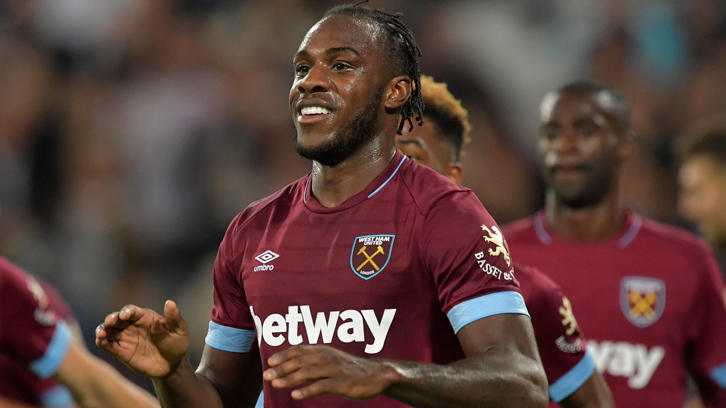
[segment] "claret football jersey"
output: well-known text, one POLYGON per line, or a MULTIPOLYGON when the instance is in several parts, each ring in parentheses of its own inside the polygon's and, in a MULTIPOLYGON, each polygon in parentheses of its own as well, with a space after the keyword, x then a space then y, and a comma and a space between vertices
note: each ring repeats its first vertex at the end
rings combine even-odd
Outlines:
POLYGON ((27 274, 4 258, 0 256, 0 396, 14 401, 47 407, 69 407, 74 405, 70 392, 51 378, 55 373, 65 357, 72 335, 66 320, 72 317, 67 305, 53 289, 27 274))
POLYGON ((537 346, 548 381, 551 407, 558 407, 557 403, 569 397, 583 385, 594 372, 595 366, 593 357, 586 349, 586 341, 576 319, 571 303, 559 285, 550 278, 535 268, 520 265, 518 262, 515 266, 522 293, 529 311, 536 338, 537 346))
MULTIPOLYGON (((465 357, 455 334, 465 325, 488 316, 507 313, 528 314, 515 279, 516 273, 500 230, 472 192, 454 184, 426 167, 417 165, 397 151, 389 166, 362 191, 335 208, 325 208, 311 195, 310 176, 304 177, 267 198, 252 204, 233 220, 220 246, 214 270, 214 307, 206 342, 210 347, 231 352, 251 352, 258 348, 265 370, 270 356, 293 345, 304 344, 328 345, 360 357, 395 359, 445 364, 465 357)), ((328 394, 302 401, 292 401, 289 389, 277 390, 264 381, 265 407, 337 407, 342 406, 397 407, 406 405, 384 396, 367 401, 349 401, 328 394)))
POLYGON ((682 407, 687 395, 687 372, 693 376, 707 407, 726 407, 726 307, 723 296, 723 282, 710 249, 707 245, 687 232, 663 225, 626 210, 624 227, 615 237, 601 242, 587 243, 571 241, 558 236, 548 229, 542 212, 506 227, 504 231, 513 256, 522 264, 533 265, 561 285, 577 315, 577 320, 588 338, 587 348, 609 385, 617 405, 627 407, 682 407))

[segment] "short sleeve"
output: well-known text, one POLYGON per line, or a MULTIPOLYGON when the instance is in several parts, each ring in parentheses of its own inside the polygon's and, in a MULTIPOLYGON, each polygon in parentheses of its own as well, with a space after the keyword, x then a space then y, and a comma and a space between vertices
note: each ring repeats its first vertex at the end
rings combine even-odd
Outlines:
POLYGON ((546 276, 531 268, 517 266, 520 282, 531 317, 539 352, 550 387, 550 399, 555 402, 559 402, 571 395, 584 384, 594 371, 595 367, 593 358, 585 349, 586 341, 577 322, 570 302, 556 283, 546 276))
POLYGON ((689 345, 690 355, 688 359, 689 368, 697 383, 703 399, 706 406, 721 407, 726 407, 726 341, 726 306, 724 296, 724 282, 712 253, 704 248, 705 269, 700 275, 699 285, 694 298, 694 306, 688 318, 689 326, 689 345))
POLYGON ((46 408, 67 408, 76 406, 71 393, 66 387, 56 384, 56 385, 40 393, 40 401, 42 406, 46 408))
POLYGON ((215 261, 213 278, 214 290, 214 306, 212 310, 212 316, 205 342, 209 346, 223 351, 234 352, 250 352, 255 341, 255 324, 248 306, 241 278, 240 266, 242 253, 236 250, 236 246, 240 244, 240 215, 230 225, 221 244, 215 261))
POLYGON ((427 266, 431 272, 438 291, 439 302, 442 310, 446 313, 455 331, 476 320, 493 315, 507 313, 528 314, 517 282, 508 247, 500 229, 471 191, 460 191, 445 196, 434 205, 426 216, 423 243, 423 250, 427 266))
POLYGON ((71 331, 67 324, 49 307, 47 295, 38 281, 28 275, 19 273, 11 273, 3 280, 1 297, 11 300, 3 303, 3 326, 13 330, 5 330, 0 338, 0 346, 9 351, 10 355, 19 363, 30 370, 40 378, 47 378, 55 374, 65 358, 67 352, 70 345, 72 336, 71 331))

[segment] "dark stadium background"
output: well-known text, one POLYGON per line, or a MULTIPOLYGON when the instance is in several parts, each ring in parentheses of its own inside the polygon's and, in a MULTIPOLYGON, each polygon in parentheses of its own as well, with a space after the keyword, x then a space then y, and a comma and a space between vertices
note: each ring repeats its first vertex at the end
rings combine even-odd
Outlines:
MULTIPOLYGON (((165 298, 175 298, 191 326, 192 360, 199 358, 211 306, 211 263, 228 222, 245 206, 309 172, 310 165, 295 155, 286 97, 292 80, 291 58, 306 30, 335 2, 299 0, 1 0, 0 11, 0 253, 56 286, 75 310, 88 342, 105 314, 131 302, 161 311, 165 298)), ((677 167, 672 143, 685 128, 726 109, 726 3, 719 0, 565 0, 373 1, 369 5, 403 13, 423 51, 422 71, 447 84, 469 110, 474 129, 471 144, 465 147, 466 181, 500 224, 528 214, 540 206, 542 193, 533 158, 537 132, 538 102, 544 93, 568 81, 589 77, 606 81, 622 91, 632 105, 633 127, 639 138, 639 152, 624 170, 625 203, 643 214, 668 223, 683 224, 676 211, 677 167)))

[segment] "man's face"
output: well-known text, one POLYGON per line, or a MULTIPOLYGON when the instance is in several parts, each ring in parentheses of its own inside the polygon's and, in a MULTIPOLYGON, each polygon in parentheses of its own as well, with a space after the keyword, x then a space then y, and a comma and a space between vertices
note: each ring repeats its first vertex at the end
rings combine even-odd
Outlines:
POLYGON ((351 155, 362 145, 371 139, 377 131, 378 116, 381 111, 387 78, 386 52, 377 46, 377 39, 381 34, 376 26, 369 23, 344 16, 334 16, 321 21, 311 28, 303 40, 293 60, 295 76, 290 92, 290 107, 296 134, 296 147, 299 154, 306 158, 318 161, 325 165, 333 166, 351 155))
POLYGON ((409 127, 405 125, 401 135, 397 135, 396 140, 396 147, 411 159, 420 164, 430 168, 445 176, 457 184, 461 184, 462 178, 462 168, 460 163, 453 162, 451 154, 448 148, 442 140, 436 136, 441 132, 438 127, 429 119, 424 116, 424 122, 422 126, 414 125, 413 129, 409 131, 409 127))
POLYGON ((616 120, 604 106, 598 95, 588 95, 572 92, 561 94, 551 93, 544 98, 541 108, 541 119, 542 127, 538 147, 544 180, 553 191, 558 202, 570 207, 579 208, 599 203, 611 189, 616 188, 617 174, 620 162, 626 158, 628 150, 623 147, 625 135, 618 135, 616 120))
POLYGON ((685 218, 698 224, 699 229, 710 242, 717 246, 726 245, 726 195, 726 169, 719 168, 710 157, 699 155, 688 158, 682 166, 679 175, 680 190, 679 195, 679 211, 685 218))

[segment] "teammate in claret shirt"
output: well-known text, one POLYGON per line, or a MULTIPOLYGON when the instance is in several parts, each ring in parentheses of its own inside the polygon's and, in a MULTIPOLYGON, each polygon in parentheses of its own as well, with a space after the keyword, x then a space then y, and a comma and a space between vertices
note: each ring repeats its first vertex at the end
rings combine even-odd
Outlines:
MULTIPOLYGON (((24 364, 14 359, 7 353, 0 353, 0 407, 16 403, 20 403, 37 406, 60 408, 69 408, 75 406, 72 395, 67 389, 52 378, 40 378, 24 364)), ((80 341, 80 334, 78 326, 69 307, 57 292, 49 285, 26 274, 27 286, 33 296, 40 300, 40 303, 47 305, 45 314, 64 321, 80 341)), ((0 266, 4 263, 7 268, 12 268, 5 259, 0 258, 0 266)))
MULTIPOLYGON (((515 265, 516 275, 529 311, 531 315, 539 352, 550 386, 550 396, 553 408, 558 403, 565 408, 586 407, 613 407, 612 397, 602 376, 595 370, 593 357, 585 350, 585 340, 575 318, 569 301, 557 284, 536 269, 515 265)), ((430 77, 421 75, 421 89, 425 107, 424 114, 425 122, 423 126, 414 128, 397 137, 396 143, 398 148, 411 159, 435 170, 457 184, 461 184, 464 169, 459 160, 464 143, 468 143, 471 126, 468 119, 468 112, 448 90, 446 84, 436 82, 430 77)))
POLYGON ((214 272, 215 304, 200 368, 196 374, 185 356, 188 345, 187 329, 174 302, 167 302, 164 316, 132 305, 108 316, 98 332, 96 342, 138 371, 152 377, 165 407, 253 407, 264 382, 265 407, 308 407, 499 406, 547 407, 546 378, 536 350, 530 319, 514 276, 512 261, 502 241, 496 239, 497 226, 471 191, 453 184, 430 169, 417 165, 395 149, 395 134, 405 126, 422 120, 418 59, 420 54, 411 33, 398 16, 360 6, 345 5, 332 8, 306 35, 293 59, 295 77, 290 93, 290 108, 295 127, 298 154, 313 161, 312 173, 249 207, 233 220, 218 251, 214 272))
POLYGON ((70 313, 54 291, 47 291, 41 283, 12 264, 0 256, 0 408, 26 408, 31 406, 60 407, 75 406, 70 393, 77 398, 75 403, 84 408, 159 408, 158 402, 148 393, 130 382, 105 363, 90 354, 72 332, 74 323, 68 320, 70 313))
POLYGON ((726 407, 726 309, 723 296, 723 282, 710 249, 703 242, 686 232, 654 222, 620 206, 619 167, 632 153, 634 141, 629 126, 629 109, 623 97, 612 88, 580 81, 545 95, 541 107, 542 131, 538 142, 543 175, 547 185, 545 210, 504 229, 513 255, 521 262, 535 266, 558 282, 567 294, 589 340, 586 348, 594 355, 597 370, 604 374, 617 405, 627 407, 681 407, 687 397, 687 373, 694 378, 706 407, 726 407))

